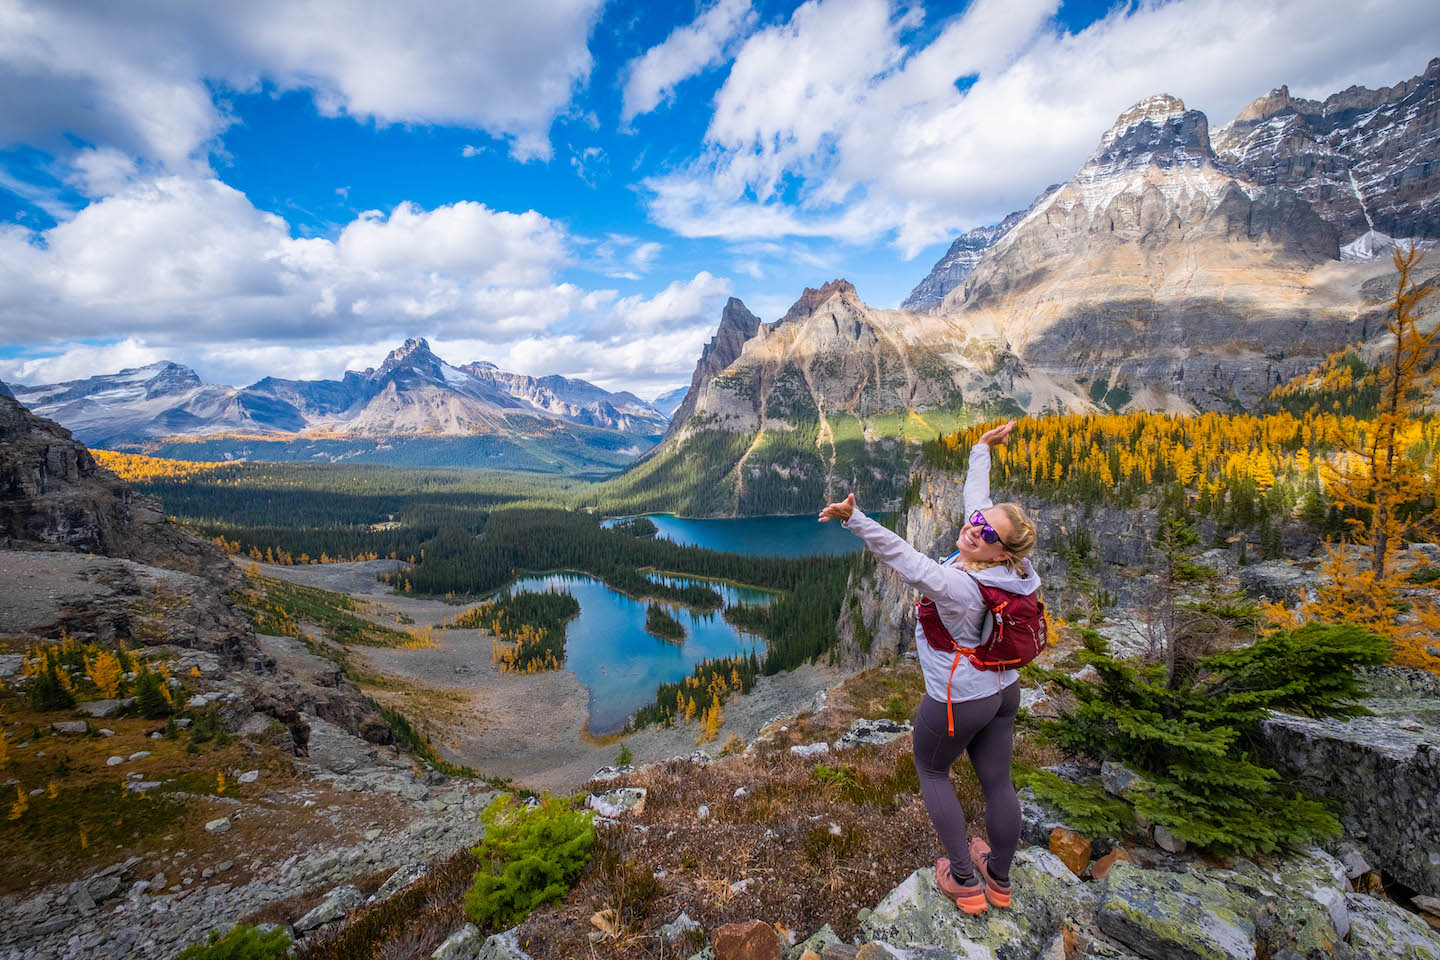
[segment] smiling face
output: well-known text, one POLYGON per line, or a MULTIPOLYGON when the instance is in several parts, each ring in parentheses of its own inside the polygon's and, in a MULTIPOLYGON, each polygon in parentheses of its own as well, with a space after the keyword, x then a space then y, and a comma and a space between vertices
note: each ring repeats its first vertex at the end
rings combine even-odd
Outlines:
POLYGON ((982 538, 982 525, 968 522, 962 528, 956 542, 960 560, 968 562, 996 562, 1008 559, 1010 554, 1004 545, 1012 531, 1011 520, 1003 510, 992 507, 981 513, 984 519, 1000 537, 1000 542, 988 543, 982 538))

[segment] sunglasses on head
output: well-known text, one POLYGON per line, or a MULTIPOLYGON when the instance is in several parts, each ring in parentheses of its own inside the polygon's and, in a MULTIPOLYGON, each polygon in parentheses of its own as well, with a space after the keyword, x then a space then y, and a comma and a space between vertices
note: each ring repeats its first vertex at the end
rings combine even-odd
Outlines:
POLYGON ((969 523, 980 528, 980 534, 983 541, 990 544, 1001 543, 1001 537, 993 527, 987 523, 983 511, 977 510, 970 515, 969 523))

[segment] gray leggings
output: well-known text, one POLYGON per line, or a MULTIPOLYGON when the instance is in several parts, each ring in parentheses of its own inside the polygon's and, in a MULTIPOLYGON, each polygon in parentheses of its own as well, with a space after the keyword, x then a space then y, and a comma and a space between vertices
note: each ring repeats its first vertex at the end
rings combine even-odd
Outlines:
POLYGON ((973 868, 968 850, 965 813, 949 778, 949 769, 962 752, 967 750, 985 796, 985 820, 991 850, 990 866, 997 879, 1006 879, 1019 839, 1021 822, 1019 804, 1011 778, 1010 765, 1014 728, 1020 697, 1020 686, 1017 682, 988 697, 953 704, 955 735, 949 736, 946 704, 924 696, 913 724, 913 754, 925 806, 947 852, 954 873, 962 877, 973 868))

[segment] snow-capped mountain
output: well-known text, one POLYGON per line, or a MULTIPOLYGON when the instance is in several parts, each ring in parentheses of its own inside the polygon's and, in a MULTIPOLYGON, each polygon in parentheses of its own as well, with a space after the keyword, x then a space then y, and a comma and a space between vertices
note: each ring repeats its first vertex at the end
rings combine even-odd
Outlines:
POLYGON ((614 438, 613 447, 638 453, 652 445, 665 430, 666 418, 630 393, 611 394, 585 381, 555 377, 535 378, 506 373, 485 362, 454 367, 434 355, 425 339, 411 339, 390 353, 378 369, 347 371, 340 380, 302 381, 267 377, 245 388, 203 384, 191 369, 168 361, 67 383, 13 387, 16 398, 38 414, 56 420, 89 445, 113 447, 151 443, 170 437, 194 438, 228 434, 383 438, 542 435, 561 427, 591 428, 614 438))
POLYGON ((1423 74, 1379 91, 1355 86, 1320 101, 1292 97, 1285 85, 1252 102, 1230 123, 1214 131, 1216 155, 1253 183, 1290 189, 1308 201, 1324 219, 1336 226, 1342 244, 1354 260, 1387 249, 1386 239, 1440 238, 1440 58, 1432 59, 1423 74), (1367 234, 1377 235, 1354 247, 1367 234))

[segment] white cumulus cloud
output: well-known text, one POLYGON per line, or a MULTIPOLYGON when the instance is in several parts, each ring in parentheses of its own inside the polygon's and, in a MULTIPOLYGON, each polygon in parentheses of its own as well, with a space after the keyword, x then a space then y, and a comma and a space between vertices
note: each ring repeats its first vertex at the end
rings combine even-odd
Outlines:
POLYGON ((652 219, 685 236, 735 239, 817 235, 867 242, 888 235, 906 257, 965 228, 992 221, 1028 204, 1043 187, 1073 174, 1120 111, 1147 95, 1165 91, 1206 112, 1214 126, 1229 121, 1245 103, 1286 82, 1295 95, 1322 97, 1355 84, 1388 85, 1420 73, 1435 50, 1437 31, 1400 0, 1177 0, 1124 5, 1075 34, 1055 22, 1058 0, 976 0, 922 44, 913 40, 920 10, 884 0, 809 0, 785 22, 757 31, 745 41, 716 100, 702 150, 677 169, 644 180, 652 219))
POLYGON ((310 90, 321 112, 389 123, 449 124, 477 128, 509 139, 512 154, 520 159, 549 158, 549 127, 588 79, 593 63, 587 42, 603 0, 530 0, 524 3, 476 3, 460 0, 399 4, 378 0, 256 0, 243 4, 150 0, 138 3, 90 3, 79 0, 0 0, 0 144, 24 143, 67 155, 76 152, 69 138, 109 147, 179 173, 199 163, 200 149, 231 121, 207 85, 247 92, 267 83, 280 90, 310 90))
POLYGON ((625 124, 638 115, 650 112, 670 98, 680 83, 706 69, 723 62, 737 39, 753 28, 757 18, 749 0, 717 0, 690 24, 677 28, 662 42, 628 63, 622 72, 625 77, 621 118, 625 124))

